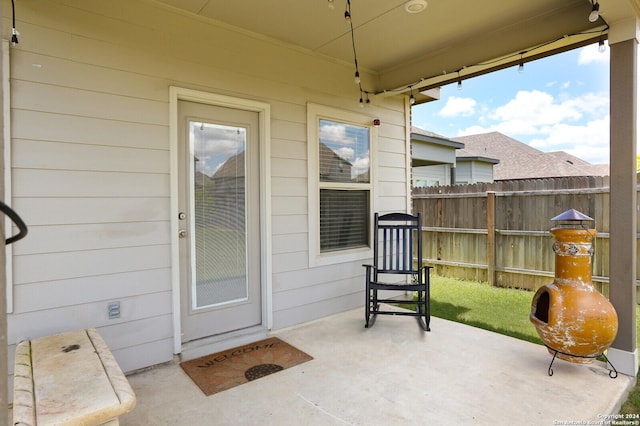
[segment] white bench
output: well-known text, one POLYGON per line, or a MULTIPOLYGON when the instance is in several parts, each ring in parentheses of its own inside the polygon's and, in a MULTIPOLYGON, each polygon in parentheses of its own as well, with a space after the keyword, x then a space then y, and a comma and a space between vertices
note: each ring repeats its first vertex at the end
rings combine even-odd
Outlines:
POLYGON ((14 377, 13 420, 15 426, 72 425, 119 425, 118 417, 134 408, 137 398, 105 342, 95 329, 85 329, 49 336, 19 343, 16 349, 14 377))

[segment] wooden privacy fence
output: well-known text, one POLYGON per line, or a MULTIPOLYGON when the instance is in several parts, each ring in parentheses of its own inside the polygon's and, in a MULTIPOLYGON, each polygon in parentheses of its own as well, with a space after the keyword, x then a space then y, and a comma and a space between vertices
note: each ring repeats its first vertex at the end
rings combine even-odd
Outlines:
POLYGON ((421 212, 423 217, 423 257, 426 264, 434 266, 434 272, 438 275, 485 282, 498 286, 534 290, 553 281, 555 265, 552 248, 553 240, 548 231, 556 225, 550 219, 571 208, 578 210, 594 219, 588 226, 599 230, 594 244, 593 271, 593 282, 599 290, 608 296, 609 255, 609 177, 567 177, 544 179, 504 181, 476 184, 417 188, 413 190, 413 213, 421 212))

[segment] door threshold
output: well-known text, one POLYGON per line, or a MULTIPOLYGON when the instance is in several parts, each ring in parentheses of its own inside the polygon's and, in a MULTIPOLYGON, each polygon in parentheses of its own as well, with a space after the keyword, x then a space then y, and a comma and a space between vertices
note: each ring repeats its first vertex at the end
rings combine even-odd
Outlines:
POLYGON ((267 329, 261 325, 231 332, 203 338, 182 344, 180 356, 180 361, 185 361, 236 347, 267 338, 267 329))

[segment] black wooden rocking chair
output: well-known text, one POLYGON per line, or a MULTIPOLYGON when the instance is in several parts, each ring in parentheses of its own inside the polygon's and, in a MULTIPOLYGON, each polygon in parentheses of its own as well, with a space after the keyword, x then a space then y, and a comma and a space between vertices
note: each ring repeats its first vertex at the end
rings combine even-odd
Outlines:
POLYGON ((376 315, 400 315, 416 317, 424 331, 430 331, 430 286, 429 276, 430 266, 423 266, 422 257, 422 225, 420 212, 417 216, 401 213, 391 213, 380 216, 375 212, 374 219, 374 246, 373 265, 363 265, 366 269, 365 277, 366 283, 366 302, 365 327, 367 328, 375 322, 376 315), (392 299, 379 298, 378 291, 406 292, 417 293, 417 300, 396 298, 392 299), (416 305, 415 311, 407 310, 380 310, 380 303, 399 305, 407 304, 416 305), (397 280, 400 275, 400 282, 389 282, 397 280))

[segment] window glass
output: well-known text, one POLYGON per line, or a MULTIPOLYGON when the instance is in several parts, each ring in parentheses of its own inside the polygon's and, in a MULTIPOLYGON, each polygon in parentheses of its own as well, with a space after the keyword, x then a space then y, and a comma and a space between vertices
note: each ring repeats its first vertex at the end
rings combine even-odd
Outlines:
POLYGON ((319 120, 319 177, 321 182, 349 182, 370 183, 370 131, 368 127, 359 126, 322 119, 319 120))
POLYGON ((364 247, 369 246, 370 186, 370 128, 326 119, 319 119, 318 135, 319 193, 319 205, 320 253, 364 247))
POLYGON ((321 252, 349 249, 368 246, 369 240, 369 190, 344 190, 320 189, 320 248, 321 252))

